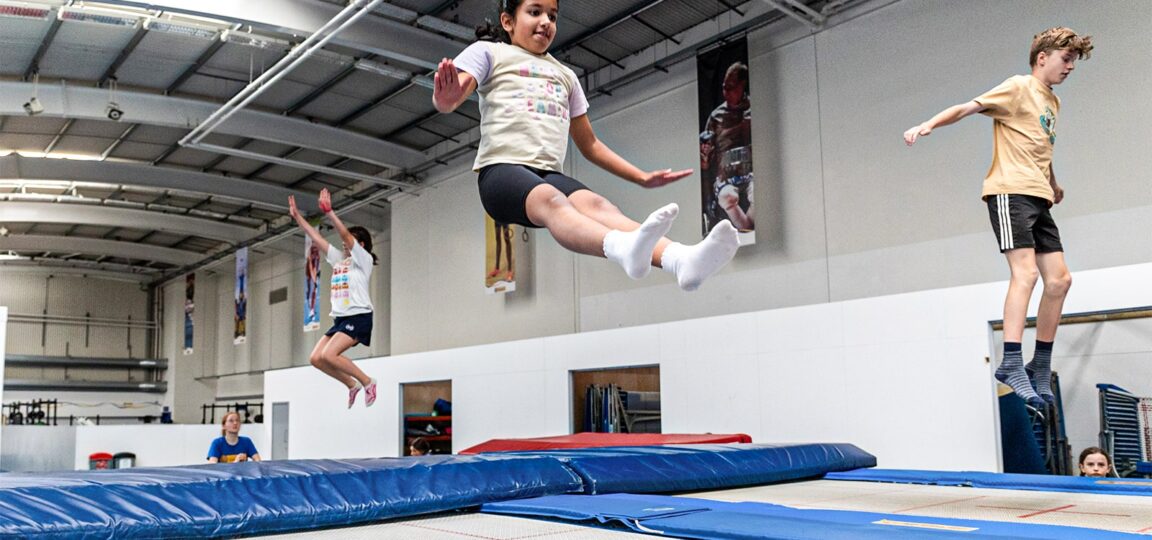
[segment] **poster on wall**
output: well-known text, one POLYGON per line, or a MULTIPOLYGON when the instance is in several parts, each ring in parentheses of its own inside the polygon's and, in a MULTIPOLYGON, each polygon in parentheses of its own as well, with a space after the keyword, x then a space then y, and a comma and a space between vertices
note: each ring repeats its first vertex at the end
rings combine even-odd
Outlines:
POLYGON ((485 269, 485 289, 488 294, 508 293, 516 290, 515 262, 517 237, 515 225, 499 224, 485 213, 486 246, 485 269))
POLYGON ((184 342, 183 355, 189 355, 193 354, 194 330, 194 299, 195 277, 194 273, 186 274, 185 291, 184 314, 184 342))
POLYGON ((236 283, 234 293, 234 305, 235 309, 234 320, 234 344, 242 344, 246 342, 246 330, 248 287, 247 273, 248 269, 248 247, 237 249, 236 256, 236 283))
POLYGON ((318 284, 320 276, 320 270, 321 254, 318 246, 314 244, 311 237, 305 235, 305 263, 303 315, 303 329, 305 333, 318 329, 320 325, 320 320, 318 298, 318 284))
POLYGON ((747 42, 742 39, 697 55, 699 124, 702 128, 699 136, 702 209, 702 228, 704 236, 720 221, 727 219, 740 231, 740 241, 743 246, 755 242, 754 181, 752 161, 750 96, 747 42))

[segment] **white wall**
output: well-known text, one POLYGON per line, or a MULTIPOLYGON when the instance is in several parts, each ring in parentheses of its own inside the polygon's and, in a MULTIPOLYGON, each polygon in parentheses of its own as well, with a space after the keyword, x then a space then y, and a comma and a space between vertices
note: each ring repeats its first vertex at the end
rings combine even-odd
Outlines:
MULTIPOLYGON (((26 402, 35 400, 56 399, 58 403, 57 410, 58 423, 69 424, 69 416, 90 418, 94 421, 96 416, 131 416, 152 415, 159 419, 163 404, 164 394, 158 394, 138 392, 77 392, 55 391, 22 391, 6 391, 3 396, 5 403, 26 402)), ((109 422, 117 422, 110 418, 109 422)), ((195 421, 199 421, 198 414, 195 421)), ((132 424, 138 420, 131 420, 132 424)))
POLYGON ((7 425, 2 428, 5 435, 0 453, 0 469, 10 472, 40 472, 73 470, 76 452, 76 428, 72 426, 13 426, 7 425))
MULTIPOLYGON (((94 318, 141 322, 148 321, 147 292, 139 283, 68 274, 53 274, 39 270, 1 269, 0 274, 0 304, 8 307, 11 317, 18 315, 39 317, 46 313, 51 316, 83 317, 87 314, 94 318)), ((5 348, 8 354, 134 358, 149 358, 146 330, 138 328, 91 325, 49 324, 45 327, 39 322, 11 322, 11 336, 5 348)), ((21 368, 21 373, 10 378, 40 378, 41 368, 21 368)), ((77 378, 101 376, 98 371, 72 370, 71 374, 77 378)))
MULTIPOLYGON (((88 469, 90 454, 98 452, 116 453, 127 452, 136 454, 136 467, 147 467, 197 465, 205 463, 210 442, 221 435, 220 425, 197 425, 157 424, 133 426, 81 426, 76 428, 74 466, 76 470, 88 469)), ((264 432, 257 423, 242 426, 241 435, 251 438, 262 458, 270 457, 270 450, 265 443, 266 439, 264 432)))
MULTIPOLYGON (((1006 281, 747 313, 362 360, 359 365, 380 382, 380 396, 375 407, 345 410, 343 387, 313 368, 295 368, 266 374, 266 403, 290 402, 289 449, 290 458, 394 456, 400 452, 400 383, 436 380, 452 380, 454 452, 492 438, 545 436, 570 433, 569 371, 595 368, 657 364, 661 371, 663 429, 667 433, 744 432, 758 442, 851 442, 879 457, 879 467, 999 471, 995 391, 989 356, 989 321, 999 319, 1006 281)), ((1066 309, 1075 312, 1152 304, 1152 287, 1144 286, 1152 273, 1152 263, 1080 272, 1066 309)), ((271 414, 264 425, 270 431, 271 414)))

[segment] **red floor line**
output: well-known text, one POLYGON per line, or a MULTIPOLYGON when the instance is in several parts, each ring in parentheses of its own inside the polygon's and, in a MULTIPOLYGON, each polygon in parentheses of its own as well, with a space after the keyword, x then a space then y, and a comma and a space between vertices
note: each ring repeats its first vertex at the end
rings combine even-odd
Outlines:
POLYGON ((1024 519, 1048 513, 1057 512, 1070 508, 1075 507, 1075 505, 1064 505, 1066 506, 1059 507, 1043 510, 1023 515, 1017 517, 1020 519, 1024 519))
POLYGON ((986 496, 974 496, 976 497, 971 497, 951 500, 930 504, 892 511, 897 514, 931 507, 938 506, 979 499, 986 498, 986 496))
POLYGON ((1134 532, 1137 533, 1142 533, 1150 531, 1152 531, 1152 526, 1149 526, 1138 530, 1134 532))
MULTIPOLYGON (((1134 516, 1127 514, 1119 514, 1079 511, 1068 511, 1066 512, 1059 512, 1064 514, 1085 515, 1106 516, 1111 517, 1130 518, 1134 516)), ((1002 510, 1036 510, 1032 508, 1012 507, 977 505, 976 508, 982 508, 1002 510)), ((1070 505, 1063 508, 1069 508, 1076 505, 1070 505)), ((1053 511, 1051 510, 1045 510, 1040 513, 1053 511)))
POLYGON ((1095 512, 1079 512, 1074 511, 1070 512, 1061 512, 1067 514, 1082 515, 1105 516, 1111 517, 1130 518, 1134 516, 1128 514, 1118 514, 1095 512))

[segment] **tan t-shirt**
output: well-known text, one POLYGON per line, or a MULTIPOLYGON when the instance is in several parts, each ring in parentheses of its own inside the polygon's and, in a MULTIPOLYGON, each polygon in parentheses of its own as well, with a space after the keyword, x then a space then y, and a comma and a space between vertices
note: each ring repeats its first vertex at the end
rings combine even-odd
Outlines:
POLYGON ((983 184, 982 197, 1000 194, 1013 194, 1030 195, 1054 201, 1054 194, 1050 183, 1053 146, 1056 138, 1056 122, 1060 104, 1059 99, 1047 85, 1031 75, 1017 75, 973 100, 986 108, 982 113, 994 119, 994 154, 992 163, 983 184))

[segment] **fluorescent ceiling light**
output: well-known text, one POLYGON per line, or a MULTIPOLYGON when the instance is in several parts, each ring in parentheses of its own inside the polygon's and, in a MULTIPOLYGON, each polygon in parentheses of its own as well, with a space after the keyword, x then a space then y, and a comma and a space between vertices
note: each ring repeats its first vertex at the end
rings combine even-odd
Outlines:
POLYGON ((134 28, 141 24, 144 16, 133 13, 115 10, 77 6, 60 6, 58 13, 58 19, 65 21, 73 21, 102 24, 130 28, 134 28))
POLYGON ((24 3, 10 2, 0 2, 0 17, 46 20, 51 16, 51 7, 33 5, 24 3))
POLYGON ((208 40, 216 39, 224 28, 213 28, 208 26, 184 22, 177 22, 169 20, 153 19, 146 19, 143 25, 146 29, 196 38, 208 40))
POLYGON ((223 42, 234 43, 264 49, 285 49, 289 48, 291 44, 285 40, 234 30, 228 30, 221 33, 220 38, 223 42))
POLYGON ((74 154, 66 153, 58 153, 48 154, 43 152, 23 150, 16 150, 15 153, 23 157, 34 158, 61 159, 83 161, 103 161, 103 158, 99 155, 74 154))

